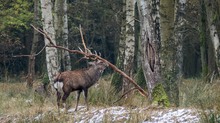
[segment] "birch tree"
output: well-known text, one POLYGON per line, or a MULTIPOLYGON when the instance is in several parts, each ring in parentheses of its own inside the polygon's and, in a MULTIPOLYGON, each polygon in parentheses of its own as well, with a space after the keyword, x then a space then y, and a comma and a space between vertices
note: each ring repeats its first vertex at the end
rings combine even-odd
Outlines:
POLYGON ((158 0, 138 0, 137 2, 138 4, 140 21, 140 25, 141 29, 140 29, 142 44, 142 52, 143 56, 142 61, 142 65, 145 78, 147 83, 146 83, 148 88, 149 96, 150 100, 152 98, 152 94, 151 96, 154 87, 160 82, 161 82, 160 63, 159 51, 160 49, 160 22, 159 7, 160 1, 158 0))
MULTIPOLYGON (((54 16, 54 26, 56 34, 56 40, 58 44, 58 45, 62 46, 66 48, 68 48, 68 25, 67 8, 67 0, 55 0, 54 11, 55 11, 54 16)), ((59 55, 59 60, 61 63, 61 68, 64 70, 71 70, 71 65, 69 52, 68 51, 60 50, 62 51, 58 51, 59 55)))
POLYGON ((171 91, 169 95, 172 102, 176 102, 175 103, 178 107, 179 103, 179 91, 178 86, 182 78, 183 74, 183 45, 184 37, 185 27, 184 29, 185 23, 186 21, 184 17, 185 15, 186 0, 178 0, 176 1, 175 2, 175 8, 174 25, 174 36, 175 52, 173 65, 172 65, 174 69, 174 80, 170 80, 172 81, 170 91, 171 91))
MULTIPOLYGON (((53 24, 52 9, 52 4, 51 0, 41 0, 41 7, 42 15, 43 25, 43 29, 47 34, 50 38, 51 37, 53 43, 56 44, 55 37, 55 30, 53 24)), ((47 70, 49 79, 51 84, 53 83, 53 80, 56 75, 57 74, 59 69, 58 60, 58 56, 57 49, 54 47, 46 47, 46 56, 47 70)), ((50 45, 50 43, 49 41, 45 36, 44 41, 45 39, 45 45, 50 45)))
POLYGON ((220 46, 219 48, 220 44, 219 37, 218 33, 219 34, 217 30, 216 23, 217 17, 219 16, 218 9, 219 8, 218 4, 216 0, 205 0, 205 4, 206 12, 207 22, 209 31, 210 35, 209 33, 214 49, 214 51, 215 61, 217 65, 217 71, 214 73, 219 73, 220 71, 220 46))
MULTIPOLYGON (((135 1, 133 0, 126 0, 126 18, 125 35, 125 43, 124 63, 123 61, 124 66, 124 70, 126 74, 132 77, 133 76, 134 60, 135 43, 134 30, 134 17, 135 1)), ((124 92, 128 91, 130 87, 129 86, 129 81, 128 83, 126 79, 123 79, 123 92, 124 92)))
MULTIPOLYGON (((126 0, 123 0, 122 9, 121 8, 122 13, 121 26, 122 24, 121 28, 120 41, 119 39, 117 54, 116 65, 120 70, 124 70, 124 64, 123 64, 124 62, 125 50, 126 28, 125 29, 126 23, 125 19, 126 17, 126 0)), ((123 79, 121 75, 115 72, 114 74, 113 72, 112 79, 112 83, 115 87, 117 91, 120 91, 122 89, 123 83, 123 79)))
POLYGON ((183 63, 183 48, 184 34, 183 36, 185 22, 186 20, 184 18, 185 12, 186 0, 177 0, 175 4, 175 9, 174 26, 174 42, 175 42, 177 47, 176 54, 176 60, 175 58, 176 62, 175 62, 176 64, 177 78, 181 78, 183 74, 183 69, 182 71, 183 63))

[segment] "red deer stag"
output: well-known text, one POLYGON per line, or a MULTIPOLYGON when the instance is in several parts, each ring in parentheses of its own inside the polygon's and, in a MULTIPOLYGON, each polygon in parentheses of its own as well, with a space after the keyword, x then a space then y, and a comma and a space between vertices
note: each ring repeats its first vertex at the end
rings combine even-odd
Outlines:
POLYGON ((60 103, 61 95, 62 97, 62 102, 65 109, 66 111, 66 100, 71 92, 76 91, 77 91, 77 100, 75 108, 75 111, 77 111, 78 104, 80 96, 80 94, 83 90, 84 94, 85 101, 87 108, 88 111, 89 109, 87 100, 88 92, 89 87, 90 87, 96 83, 101 76, 103 72, 108 65, 100 60, 96 60, 98 61, 90 62, 89 63, 89 67, 87 68, 71 71, 66 71, 61 73, 57 75, 54 81, 54 86, 57 92, 57 101, 58 109, 59 109, 61 105, 60 103), (63 97, 61 94, 63 93, 63 97))

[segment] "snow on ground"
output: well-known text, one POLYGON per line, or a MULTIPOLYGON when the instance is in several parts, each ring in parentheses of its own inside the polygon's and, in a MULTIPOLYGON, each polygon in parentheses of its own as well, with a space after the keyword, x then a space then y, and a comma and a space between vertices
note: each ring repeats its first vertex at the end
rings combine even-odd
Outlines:
POLYGON ((156 123, 154 122, 159 123, 198 123, 200 120, 199 114, 196 110, 190 109, 171 109, 167 111, 161 111, 154 113, 156 114, 150 117, 152 118, 148 121, 144 121, 143 123, 156 123))
MULTIPOLYGON (((76 113, 73 108, 72 108, 68 110, 66 115, 65 116, 69 117, 70 121, 70 122, 79 123, 102 123, 106 121, 109 122, 118 122, 122 123, 125 122, 129 123, 131 122, 150 123, 199 123, 200 119, 199 111, 195 109, 183 109, 185 108, 179 109, 160 109, 140 108, 133 108, 133 109, 125 107, 119 106, 103 108, 92 108, 88 111, 86 111, 86 107, 82 106, 79 106, 78 110, 76 113), (143 117, 133 117, 135 116, 141 116, 143 117), (134 118, 139 118, 138 121, 134 118)), ((48 112, 44 112, 44 113, 36 115, 36 116, 31 118, 29 121, 33 121, 37 122, 42 120, 48 112)), ((54 109, 49 111, 52 113, 56 115, 57 117, 59 114, 54 112, 57 112, 52 110, 54 110, 54 109)), ((1 119, 4 117, 0 117, 0 121, 2 121, 1 119)))
MULTIPOLYGON (((74 119, 77 119, 76 123, 101 123, 106 120, 113 122, 121 122, 132 121, 132 113, 137 112, 135 113, 142 114, 148 112, 148 109, 139 108, 129 109, 125 107, 118 106, 114 107, 112 107, 97 109, 94 108, 89 110, 90 111, 85 111, 86 108, 81 106, 77 112, 74 112, 74 109, 67 110, 69 114, 73 114, 74 119)), ((193 109, 166 109, 154 110, 150 109, 150 112, 145 115, 151 115, 146 119, 142 119, 142 122, 145 123, 192 123, 198 123, 200 119, 198 111, 197 111, 193 109)))
POLYGON ((81 106, 80 105, 81 110, 74 112, 74 109, 72 109, 68 110, 68 113, 72 113, 74 114, 73 117, 78 120, 76 123, 83 123, 87 122, 92 123, 100 123, 107 119, 113 122, 124 121, 128 120, 129 118, 129 110, 128 110, 124 107, 112 107, 100 109, 95 109, 95 108, 88 110, 90 111, 85 111, 86 108, 81 106))

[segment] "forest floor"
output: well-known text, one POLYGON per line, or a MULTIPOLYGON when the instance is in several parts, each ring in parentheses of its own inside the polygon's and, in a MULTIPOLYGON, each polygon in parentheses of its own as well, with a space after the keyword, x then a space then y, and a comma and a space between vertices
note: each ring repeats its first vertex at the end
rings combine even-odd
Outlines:
POLYGON ((115 104, 111 103, 118 99, 121 96, 116 96, 112 93, 108 83, 103 78, 101 83, 106 83, 104 84, 96 85, 92 87, 89 93, 89 103, 90 109, 87 111, 84 105, 84 101, 82 98, 80 101, 80 105, 77 112, 74 111, 75 101, 74 96, 70 96, 67 101, 69 107, 67 113, 61 110, 59 114, 56 103, 56 99, 54 96, 45 98, 40 96, 36 96, 34 92, 27 89, 26 87, 26 83, 22 82, 0 82, 0 123, 18 123, 28 122, 37 123, 58 123, 56 122, 65 123, 107 123, 120 122, 133 123, 196 123, 205 122, 216 121, 220 121, 220 117, 218 114, 219 108, 219 90, 216 85, 206 85, 205 88, 201 87, 195 84, 196 82, 192 84, 187 84, 187 88, 182 88, 182 90, 187 97, 184 98, 185 102, 181 104, 185 106, 176 107, 172 106, 168 108, 161 107, 149 105, 144 98, 135 93, 133 97, 129 100, 125 100, 115 104), (205 105, 197 107, 195 106, 201 104, 196 102, 197 98, 205 105), (203 92, 209 93, 206 96, 203 92), (216 89, 216 94, 212 91, 216 89), (189 98, 193 96, 193 99, 189 98))
POLYGON ((108 123, 112 122, 117 123, 123 122, 130 123, 184 123, 199 123, 201 118, 200 116, 201 116, 198 110, 194 109, 185 108, 177 109, 172 108, 166 109, 158 109, 140 108, 128 109, 130 108, 120 106, 108 107, 91 108, 89 111, 85 111, 85 107, 81 106, 79 111, 75 112, 73 108, 69 109, 67 113, 63 112, 59 113, 53 108, 48 108, 48 110, 31 116, 27 116, 16 114, 10 115, 4 114, 6 115, 0 115, 0 122, 2 123, 17 122, 40 122, 44 123, 51 122, 80 123, 108 123))

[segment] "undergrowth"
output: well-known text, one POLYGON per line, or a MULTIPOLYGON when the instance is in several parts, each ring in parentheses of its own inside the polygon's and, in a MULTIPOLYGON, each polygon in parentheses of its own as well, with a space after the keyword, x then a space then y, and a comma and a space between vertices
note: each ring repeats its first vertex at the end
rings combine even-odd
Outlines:
MULTIPOLYGON (((37 94, 32 90, 26 89, 26 82, 8 82, 0 82, 0 118, 4 116, 13 116, 13 118, 9 118, 5 120, 9 122, 14 118, 17 118, 19 122, 35 122, 35 117, 41 114, 44 114, 44 118, 36 121, 37 122, 72 122, 77 119, 72 119, 71 115, 61 113, 58 118, 58 113, 55 94, 54 96, 46 97, 37 94)), ((220 122, 220 89, 219 91, 220 82, 216 80, 211 83, 206 83, 199 79, 186 79, 179 85, 180 95, 180 107, 185 107, 196 108, 202 110, 201 114, 202 118, 202 122, 206 122, 211 123, 220 122)), ((128 108, 143 107, 149 106, 149 103, 147 99, 140 95, 137 91, 130 93, 130 97, 129 95, 128 98, 123 98, 117 102, 114 102, 119 99, 122 94, 115 91, 111 85, 110 80, 110 76, 103 76, 96 85, 92 86, 89 90, 88 96, 88 100, 90 108, 95 108, 115 106, 124 106, 128 108)), ((148 119, 149 114, 139 114, 134 112, 129 116, 131 116, 128 122, 140 122, 144 119, 148 119)), ((76 100, 74 91, 73 91, 67 101, 70 108, 74 108, 76 100)), ((111 115, 106 114, 103 122, 111 122, 111 115)), ((85 105, 84 97, 81 96, 79 105, 85 105)), ((35 89, 43 80, 37 80, 34 84, 35 89)))
POLYGON ((200 122, 209 123, 220 123, 220 88, 219 90, 220 85, 220 81, 218 80, 216 80, 211 83, 206 82, 200 79, 186 79, 181 83, 180 84, 179 88, 180 90, 180 106, 183 107, 192 107, 201 110, 202 121, 200 122))

